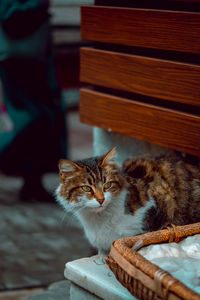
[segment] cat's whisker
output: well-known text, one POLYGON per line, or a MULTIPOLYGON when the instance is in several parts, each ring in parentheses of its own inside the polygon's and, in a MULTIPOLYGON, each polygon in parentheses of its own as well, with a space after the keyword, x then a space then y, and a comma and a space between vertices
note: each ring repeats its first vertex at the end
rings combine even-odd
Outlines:
POLYGON ((71 225, 75 219, 76 221, 77 219, 77 217, 76 212, 72 212, 72 210, 70 213, 68 212, 67 211, 63 219, 63 221, 64 221, 66 226, 71 226, 71 225), (67 215, 67 219, 65 218, 67 215))
POLYGON ((63 215, 60 221, 60 224, 63 224, 64 221, 66 216, 67 215, 65 211, 64 211, 63 215))
POLYGON ((71 216, 72 215, 67 212, 65 210, 60 220, 60 225, 63 225, 65 223, 67 226, 70 222, 71 216), (66 218, 67 216, 67 220, 66 218))
POLYGON ((74 216, 77 216, 81 211, 85 209, 84 205, 83 207, 81 207, 77 210, 74 212, 74 216))

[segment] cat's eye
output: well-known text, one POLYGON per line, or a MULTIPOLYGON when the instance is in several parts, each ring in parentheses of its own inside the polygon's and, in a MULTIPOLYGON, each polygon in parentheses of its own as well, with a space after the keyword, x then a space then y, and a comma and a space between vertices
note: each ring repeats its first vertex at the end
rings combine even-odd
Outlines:
POLYGON ((113 182, 108 182, 104 185, 104 189, 109 189, 111 187, 112 183, 113 182))
POLYGON ((82 190, 86 192, 91 192, 92 190, 92 188, 90 186, 86 185, 82 186, 81 185, 82 190))

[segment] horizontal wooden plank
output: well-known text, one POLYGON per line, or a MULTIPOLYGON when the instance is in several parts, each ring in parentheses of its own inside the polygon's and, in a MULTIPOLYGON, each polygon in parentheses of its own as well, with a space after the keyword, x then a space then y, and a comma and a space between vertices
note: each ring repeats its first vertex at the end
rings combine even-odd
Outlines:
POLYGON ((140 103, 135 101, 109 95, 85 89, 82 89, 80 96, 80 118, 81 122, 123 134, 128 136, 155 144, 181 151, 198 156, 200 156, 200 117, 195 115, 178 112, 178 111, 161 108, 151 105, 140 103))
POLYGON ((99 50, 87 48, 82 48, 81 51, 80 76, 81 81, 82 81, 101 86, 126 91, 177 102, 200 106, 200 66, 189 64, 179 63, 163 60, 125 54, 108 51, 99 50))
POLYGON ((92 6, 83 6, 81 10, 82 39, 91 41, 107 43, 111 43, 123 45, 149 48, 163 50, 170 50, 200 54, 200 14, 191 12, 167 11, 144 9, 92 6))
POLYGON ((185 10, 183 11, 187 11, 188 6, 187 4, 191 5, 189 7, 190 7, 189 11, 195 11, 197 10, 192 10, 191 7, 192 4, 196 4, 200 3, 200 0, 165 0, 161 1, 153 0, 149 1, 141 0, 143 1, 125 0, 95 0, 95 5, 103 6, 122 7, 137 8, 135 7, 142 8, 163 9, 167 10, 165 9, 181 10, 177 8, 181 7, 185 10), (176 6, 177 2, 181 2, 180 6, 176 6))
POLYGON ((182 2, 195 3, 200 3, 200 0, 167 0, 170 2, 182 2))

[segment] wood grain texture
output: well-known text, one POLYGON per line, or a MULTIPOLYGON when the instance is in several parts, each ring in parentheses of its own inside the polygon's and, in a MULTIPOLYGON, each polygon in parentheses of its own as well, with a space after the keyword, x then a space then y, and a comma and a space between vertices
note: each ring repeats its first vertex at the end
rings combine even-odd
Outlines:
POLYGON ((92 41, 107 43, 111 43, 129 46, 143 47, 147 48, 178 51, 185 52, 200 54, 200 14, 198 13, 173 11, 167 11, 144 9, 124 8, 93 6, 83 6, 81 10, 81 25, 82 39, 92 41))
POLYGON ((200 0, 167 0, 170 2, 182 2, 195 3, 200 3, 200 0))
POLYGON ((151 58, 119 53, 108 51, 98 50, 86 48, 82 48, 81 51, 80 76, 81 81, 96 85, 144 95, 167 100, 199 106, 200 106, 200 66, 196 65, 180 63, 158 59, 151 58))
POLYGON ((125 135, 148 142, 181 151, 198 156, 200 156, 200 117, 191 114, 183 113, 173 110, 166 109, 118 97, 85 89, 81 89, 80 106, 80 118, 81 122, 85 123, 125 135))

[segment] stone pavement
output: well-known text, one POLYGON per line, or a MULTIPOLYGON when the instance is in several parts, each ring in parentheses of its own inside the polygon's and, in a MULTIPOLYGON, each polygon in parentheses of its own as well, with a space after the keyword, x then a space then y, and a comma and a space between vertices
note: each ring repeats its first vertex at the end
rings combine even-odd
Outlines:
POLYGON ((1 205, 0 216, 1 223, 0 230, 0 254, 1 258, 0 263, 0 276, 1 280, 0 285, 0 290, 11 289, 15 289, 23 287, 30 287, 45 286, 52 282, 63 279, 63 271, 65 262, 84 256, 90 255, 90 247, 77 221, 70 215, 65 214, 56 204, 43 204, 41 203, 27 204, 16 203, 11 205, 1 205))
MULTIPOLYGON (((68 299, 67 292, 68 288, 68 284, 63 275, 65 262, 91 255, 95 253, 87 241, 79 224, 73 216, 64 212, 56 202, 48 204, 46 203, 23 203, 19 201, 19 190, 23 183, 22 178, 6 177, 0 173, 0 300, 25 300, 30 298, 32 300, 48 300, 57 299, 61 300, 68 299), (60 296, 56 299, 55 294, 60 296), (30 296, 37 293, 37 296, 30 296), (58 283, 50 284, 59 281, 58 283)), ((78 112, 73 112, 68 115, 69 141, 71 157, 75 159, 86 157, 92 155, 92 147, 91 128, 83 125, 78 122, 78 112)), ((58 183, 58 174, 47 174, 44 178, 44 185, 49 192, 53 193, 58 183)))
MULTIPOLYGON (((40 294, 41 296, 41 293, 47 293, 43 291, 46 289, 42 288, 30 288, 28 289, 22 289, 10 291, 1 291, 0 294, 0 300, 26 300, 30 298, 32 296, 30 295, 35 295, 35 297, 40 294)), ((60 300, 65 300, 69 298, 65 298, 63 299, 60 300)), ((44 298, 42 299, 44 300, 44 298)), ((46 298, 45 300, 47 300, 46 298)))
MULTIPOLYGON (((39 287, 47 287, 51 282, 59 281, 64 279, 63 273, 65 263, 80 257, 90 256, 93 252, 90 246, 85 238, 82 230, 76 220, 73 216, 65 213, 57 204, 31 203, 26 204, 17 202, 6 204, 1 199, 0 212, 0 218, 1 222, 0 231, 0 291, 4 291, 2 295, 0 294, 0 300, 13 299, 17 300, 28 299, 26 296, 43 291, 38 289, 29 291, 24 291, 24 293, 20 294, 20 298, 16 298, 16 293, 11 294, 6 298, 5 290, 12 290, 39 287)), ((65 290, 59 288, 57 291, 51 291, 45 292, 45 298, 37 298, 51 300, 57 298, 52 298, 55 293, 60 293, 59 300, 65 300, 61 296, 65 290)))
POLYGON ((70 282, 66 280, 64 280, 62 281, 56 282, 50 285, 46 291, 43 291, 34 295, 29 297, 28 300, 57 300, 55 299, 62 300, 68 300, 70 296, 70 282))

